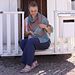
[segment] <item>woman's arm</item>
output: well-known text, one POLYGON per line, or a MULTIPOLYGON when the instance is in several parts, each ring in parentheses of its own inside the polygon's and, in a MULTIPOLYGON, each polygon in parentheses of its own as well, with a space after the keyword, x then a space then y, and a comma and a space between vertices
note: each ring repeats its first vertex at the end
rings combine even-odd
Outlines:
POLYGON ((42 20, 40 25, 39 23, 40 28, 44 29, 47 33, 51 34, 53 32, 53 28, 50 24, 49 26, 49 22, 45 16, 42 16, 42 20))
POLYGON ((24 22, 24 35, 26 36, 33 35, 33 32, 32 31, 28 31, 27 28, 26 23, 26 19, 24 22))

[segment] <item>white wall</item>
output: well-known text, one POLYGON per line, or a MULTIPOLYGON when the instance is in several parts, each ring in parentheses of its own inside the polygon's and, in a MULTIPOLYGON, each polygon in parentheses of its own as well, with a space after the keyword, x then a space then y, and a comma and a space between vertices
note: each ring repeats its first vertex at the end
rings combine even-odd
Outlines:
POLYGON ((0 0, 0 11, 9 11, 9 0, 4 1, 6 0, 0 0))
MULTIPOLYGON (((47 15, 49 22, 53 27, 54 28, 55 22, 55 18, 54 11, 66 11, 71 10, 72 6, 71 4, 71 0, 47 0, 47 15)), ((54 34, 55 36, 54 32, 51 37, 50 37, 52 42, 54 42, 54 34)), ((55 30, 56 29, 54 29, 54 30, 55 30)))
POLYGON ((66 11, 71 10, 72 5, 71 4, 71 0, 56 0, 56 10, 62 11, 66 11))
MULTIPOLYGON (((13 11, 17 11, 17 0, 10 0, 10 11, 12 12, 13 11)), ((14 40, 13 42, 14 38, 14 18, 12 14, 11 17, 11 35, 12 43, 14 43, 14 40)))
MULTIPOLYGON (((54 28, 54 16, 55 4, 55 0, 47 0, 47 15, 49 23, 53 26, 53 30, 54 28)), ((51 38, 51 42, 54 43, 54 32, 53 32, 50 37, 51 38)))
MULTIPOLYGON (((17 0, 0 0, 0 11, 17 11, 17 0)), ((4 14, 3 19, 3 31, 4 29, 3 34, 3 38, 4 36, 3 40, 5 44, 7 40, 6 41, 7 37, 6 39, 7 35, 6 37, 7 33, 6 24, 6 19, 5 21, 6 18, 4 14)), ((12 37, 14 35, 13 30, 14 32, 13 21, 13 17, 10 19, 12 19, 11 24, 12 24, 11 27, 11 32, 12 32, 11 34, 12 36, 11 35, 12 39, 12 43, 13 41, 13 37, 12 37)))
MULTIPOLYGON (((0 11, 9 11, 10 10, 9 5, 9 0, 4 1, 6 0, 0 0, 0 11)), ((6 30, 7 32, 6 25, 5 16, 3 16, 3 31, 4 29, 3 34, 3 41, 6 42, 6 32, 7 34, 6 30)))
POLYGON ((17 0, 10 0, 10 11, 17 11, 17 0))
POLYGON ((60 11, 67 11, 72 9, 71 0, 47 0, 47 13, 49 21, 51 24, 54 24, 54 20, 53 22, 54 18, 53 19, 54 16, 54 12, 55 10, 60 11))

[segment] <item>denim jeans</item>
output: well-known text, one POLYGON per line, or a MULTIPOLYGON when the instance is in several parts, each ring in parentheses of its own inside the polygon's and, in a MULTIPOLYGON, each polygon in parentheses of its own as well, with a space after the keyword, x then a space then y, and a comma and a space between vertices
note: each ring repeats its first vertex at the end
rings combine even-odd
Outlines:
POLYGON ((28 65, 32 65, 32 64, 34 60, 35 49, 36 50, 43 50, 47 49, 50 45, 51 41, 50 43, 50 40, 44 43, 40 43, 39 39, 37 38, 29 38, 31 39, 26 38, 25 39, 20 41, 20 46, 23 52, 22 57, 22 63, 26 65, 27 64, 28 65))

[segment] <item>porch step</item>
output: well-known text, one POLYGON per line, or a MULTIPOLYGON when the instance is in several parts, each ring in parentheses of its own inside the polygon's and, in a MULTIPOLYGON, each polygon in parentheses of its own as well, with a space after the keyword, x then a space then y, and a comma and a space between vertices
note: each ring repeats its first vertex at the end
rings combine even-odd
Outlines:
MULTIPOLYGON (((62 51, 64 50, 60 51, 59 50, 57 51, 56 49, 56 52, 52 45, 47 49, 45 50, 36 50, 35 55, 48 55, 61 54, 71 54, 71 52, 69 51, 62 51)), ((11 53, 8 53, 7 48, 7 46, 5 44, 4 47, 3 52, 0 56, 21 56, 23 52, 22 51, 19 45, 18 48, 18 53, 16 53, 14 46, 15 45, 11 45, 11 53)))
MULTIPOLYGON (((21 56, 23 52, 22 51, 19 45, 18 48, 18 53, 16 53, 15 46, 13 45, 11 45, 11 52, 9 53, 8 54, 7 45, 3 45, 3 52, 0 56, 21 56)), ((54 53, 54 48, 50 46, 48 49, 44 50, 36 50, 35 55, 49 55, 54 53)))

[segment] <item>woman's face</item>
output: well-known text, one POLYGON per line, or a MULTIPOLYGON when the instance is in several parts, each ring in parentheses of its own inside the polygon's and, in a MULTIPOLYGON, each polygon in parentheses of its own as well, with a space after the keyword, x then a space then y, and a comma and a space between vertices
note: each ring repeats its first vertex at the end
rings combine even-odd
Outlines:
POLYGON ((30 14, 33 18, 37 15, 38 11, 38 7, 37 6, 35 7, 29 7, 29 10, 30 14))

